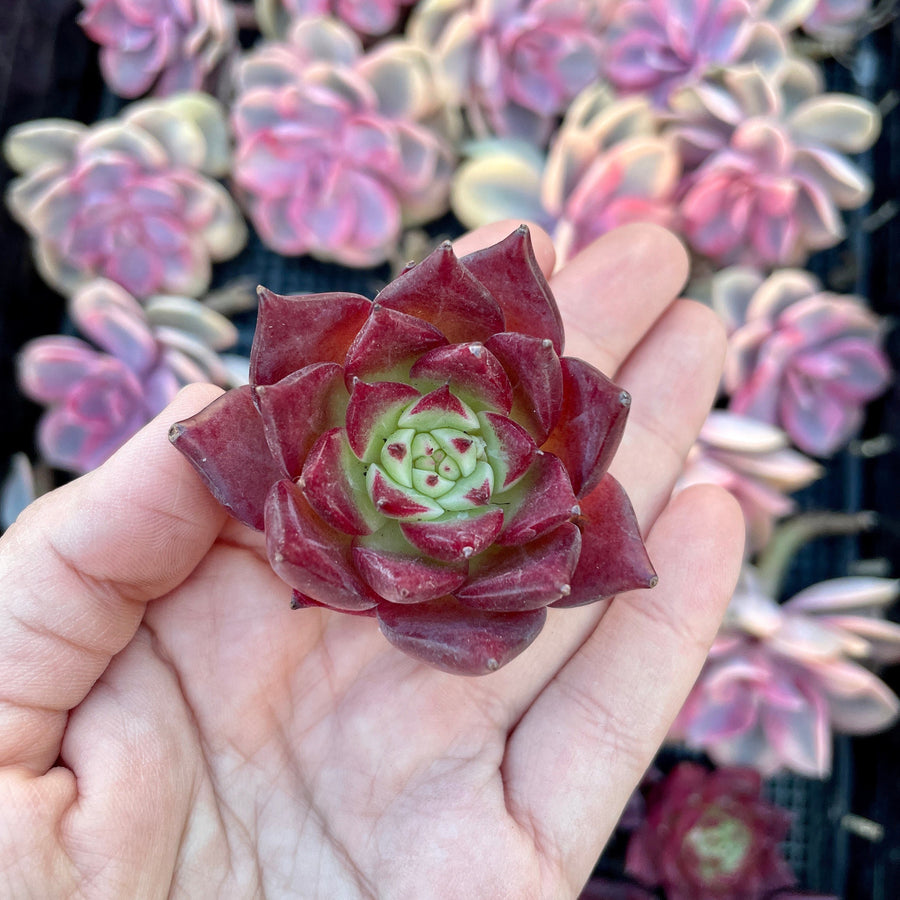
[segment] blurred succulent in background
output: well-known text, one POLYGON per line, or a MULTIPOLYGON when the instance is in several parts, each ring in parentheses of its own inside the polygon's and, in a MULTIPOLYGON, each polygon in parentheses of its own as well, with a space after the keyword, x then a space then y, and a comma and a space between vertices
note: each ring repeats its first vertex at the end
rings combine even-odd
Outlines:
POLYGON ((663 107, 674 89, 695 83, 723 68, 750 66, 772 71, 786 56, 785 42, 778 29, 768 22, 757 20, 748 0, 689 0, 676 4, 661 0, 624 0, 614 8, 610 24, 604 34, 603 73, 615 89, 624 94, 641 92, 663 107))
POLYGON ((795 885, 796 877, 782 857, 779 846, 787 836, 792 818, 785 810, 763 799, 760 773, 748 768, 722 768, 712 771, 694 762, 681 762, 648 793, 646 820, 632 835, 627 848, 626 872, 650 886, 661 886, 668 900, 767 900, 775 890, 795 885))
POLYGON ((145 100, 127 107, 120 117, 89 127, 73 121, 50 119, 28 122, 9 131, 3 149, 11 167, 23 175, 12 182, 5 199, 13 215, 31 236, 38 269, 48 282, 66 296, 97 276, 114 280, 139 299, 160 292, 200 296, 209 286, 212 262, 233 257, 246 242, 246 225, 228 192, 209 176, 223 175, 229 167, 229 147, 223 110, 216 100, 204 94, 188 93, 161 100, 145 100))
POLYGON ((707 753, 719 765, 751 765, 768 777, 784 767, 809 777, 826 777, 831 767, 832 731, 854 734, 871 734, 890 726, 897 718, 900 702, 890 689, 860 662, 894 663, 900 661, 900 625, 884 620, 884 610, 898 595, 898 581, 879 578, 850 577, 828 580, 807 588, 780 606, 754 568, 746 565, 705 667, 673 727, 671 736, 707 753))
POLYGON ((645 98, 616 99, 606 86, 595 85, 582 92, 573 102, 545 157, 529 144, 508 139, 489 140, 470 144, 470 159, 456 171, 451 198, 454 213, 470 229, 504 218, 533 221, 548 230, 553 238, 560 262, 564 262, 599 236, 616 227, 638 221, 669 225, 674 221, 675 193, 681 173, 675 144, 659 135, 659 117, 645 98))
POLYGON ((425 0, 417 5, 407 30, 410 38, 433 55, 447 82, 452 101, 465 110, 470 129, 478 138, 494 135, 521 139, 537 146, 544 145, 573 97, 599 77, 602 33, 605 9, 613 4, 587 0, 425 0))
POLYGON ((891 379, 890 362, 880 347, 883 324, 858 298, 825 292, 812 274, 796 269, 778 270, 767 278, 750 269, 726 269, 713 277, 713 304, 722 316, 730 333, 723 383, 732 412, 781 426, 803 452, 826 457, 842 447, 854 434, 862 422, 865 403, 882 393, 891 379))
POLYGON ((151 90, 160 96, 202 88, 236 42, 236 24, 231 2, 220 0, 81 0, 85 10, 78 19, 89 38, 101 45, 100 63, 104 79, 111 89, 122 97, 136 98, 151 90))
POLYGON ((796 504, 788 495, 807 486, 825 473, 820 465, 792 448, 786 433, 777 427, 724 410, 713 410, 709 415, 688 457, 678 485, 679 489, 698 483, 718 484, 731 492, 741 505, 747 527, 747 552, 752 553, 762 548, 770 539, 774 523, 795 511, 796 504))
POLYGON ((694 249, 719 264, 774 265, 803 263, 810 252, 835 245, 845 234, 839 210, 859 208, 868 198, 872 189, 868 177, 844 155, 869 149, 880 131, 880 118, 876 108, 862 98, 841 94, 824 94, 821 73, 810 63, 791 57, 772 74, 753 68, 723 70, 718 79, 678 90, 670 98, 672 116, 669 128, 678 143, 686 172, 680 190, 680 228, 694 249))
POLYGON ((386 35, 397 25, 405 8, 413 4, 415 0, 327 0, 253 0, 258 25, 263 34, 271 38, 280 39, 287 35, 293 22, 297 19, 332 16, 364 37, 386 35))
POLYGON ((814 38, 830 44, 845 46, 863 34, 866 28, 866 20, 874 10, 872 0, 816 0, 809 15, 803 19, 803 29, 814 38))
POLYGON ((286 255, 310 254, 351 266, 371 266, 387 260, 398 241, 403 226, 429 220, 446 211, 451 173, 455 160, 451 141, 455 123, 436 88, 426 54, 402 41, 387 41, 365 56, 355 34, 332 20, 316 19, 297 22, 287 43, 264 43, 245 58, 237 73, 238 91, 231 115, 237 143, 234 170, 235 184, 263 241, 271 248, 286 255))
POLYGON ((70 300, 70 315, 77 329, 94 343, 100 350, 80 338, 62 335, 37 338, 26 344, 18 359, 18 380, 24 395, 49 407, 38 427, 38 446, 45 461, 54 466, 80 474, 97 467, 167 404, 183 385, 196 381, 211 381, 228 388, 238 382, 234 367, 216 353, 234 344, 238 331, 228 320, 192 299, 172 296, 150 298, 143 307, 119 285, 101 278, 81 287, 70 300))

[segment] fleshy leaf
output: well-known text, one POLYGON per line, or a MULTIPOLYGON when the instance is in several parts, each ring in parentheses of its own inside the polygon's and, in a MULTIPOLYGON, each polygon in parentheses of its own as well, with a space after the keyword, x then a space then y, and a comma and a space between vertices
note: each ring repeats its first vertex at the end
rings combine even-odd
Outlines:
POLYGON ((426 555, 442 561, 450 562, 467 559, 479 553, 494 542, 503 525, 504 515, 501 507, 490 505, 469 511, 445 513, 443 517, 430 521, 408 522, 401 523, 401 530, 409 542, 426 555))
POLYGON ((414 387, 398 382, 377 382, 373 384, 360 381, 355 384, 346 413, 346 429, 351 448, 358 458, 368 462, 377 460, 381 451, 381 442, 389 437, 396 429, 400 415, 420 394, 414 387))
POLYGON ((377 464, 369 464, 366 481, 369 493, 376 508, 383 515, 405 521, 423 521, 437 518, 443 514, 443 507, 427 496, 411 488, 396 484, 377 464))
POLYGON ((489 412, 482 412, 478 416, 481 427, 481 434, 486 446, 486 455, 495 472, 495 491, 499 492, 511 487, 526 473, 534 458, 537 448, 529 433, 514 421, 504 416, 489 412))
POLYGON ((444 428, 463 430, 478 428, 478 421, 473 411, 450 391, 447 385, 443 386, 425 395, 401 415, 398 421, 399 427, 412 427, 421 432, 444 428))
POLYGON ((317 601, 297 590, 293 588, 291 599, 290 608, 293 610, 308 608, 316 608, 339 613, 376 618, 376 606, 374 603, 366 608, 356 609, 343 609, 336 607, 317 601))
POLYGON ((466 609, 453 598, 445 597, 427 603, 412 605, 382 604, 378 610, 379 625, 386 638, 400 650, 430 665, 454 674, 480 675, 495 671, 516 657, 534 641, 546 621, 546 611, 542 609, 513 613, 503 613, 466 609))

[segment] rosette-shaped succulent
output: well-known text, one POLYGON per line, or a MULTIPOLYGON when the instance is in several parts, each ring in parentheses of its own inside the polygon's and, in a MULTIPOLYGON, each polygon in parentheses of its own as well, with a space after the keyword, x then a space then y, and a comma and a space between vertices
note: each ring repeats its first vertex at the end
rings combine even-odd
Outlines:
POLYGON ((560 116, 576 95, 599 76, 604 4, 591 0, 425 0, 416 7, 408 29, 409 37, 433 54, 448 83, 452 99, 465 110, 470 128, 479 137, 494 135, 519 138, 536 145, 545 143, 560 116))
POLYGON ((144 308, 118 284, 102 279, 83 286, 70 300, 69 311, 75 326, 101 350, 81 338, 63 335, 36 338, 25 345, 18 359, 18 380, 24 394, 49 408, 38 426, 38 445, 44 459, 53 466, 80 473, 96 468, 171 401, 179 389, 190 382, 214 382, 227 387, 238 382, 232 367, 216 353, 232 345, 238 337, 235 327, 223 316, 184 296, 151 298, 144 308))
POLYGON ((667 900, 766 900, 777 890, 796 884, 796 878, 780 853, 779 845, 787 836, 792 818, 786 811, 763 798, 761 776, 750 768, 723 768, 710 771, 694 762, 681 762, 649 793, 646 820, 632 836, 627 849, 626 871, 650 885, 663 887, 667 900))
POLYGON ((256 228, 266 245, 285 255, 309 254, 353 266, 369 266, 385 261, 398 241, 402 226, 432 219, 446 209, 454 155, 447 136, 453 131, 452 121, 435 86, 427 56, 406 42, 386 42, 364 55, 357 36, 335 21, 318 19, 297 22, 287 43, 265 43, 246 58, 237 73, 238 93, 233 107, 232 122, 237 142, 233 177, 256 228))
POLYGON ((900 702, 888 687, 859 662, 867 660, 885 663, 900 661, 900 626, 884 620, 884 611, 898 595, 898 582, 886 579, 855 577, 832 579, 805 589, 784 604, 777 604, 752 567, 746 566, 708 661, 670 733, 691 747, 704 750, 719 765, 751 765, 767 777, 785 767, 808 777, 825 777, 831 768, 832 732, 867 734, 882 730, 897 720, 900 702))
POLYGON ((100 63, 105 82, 121 97, 136 98, 153 88, 155 94, 166 95, 182 91, 200 89, 235 43, 236 35, 235 17, 231 4, 222 0, 146 0, 136 3, 131 0, 81 0, 84 10, 79 21, 88 36, 101 46, 100 63))
POLYGON ((861 34, 867 16, 871 14, 873 6, 872 0, 817 0, 810 13, 803 21, 803 29, 813 37, 831 44, 845 45, 861 34))
POLYGON ((810 63, 791 57, 770 74, 756 68, 726 69, 715 82, 710 80, 676 91, 669 100, 673 113, 670 129, 678 142, 686 170, 680 191, 681 230, 695 250, 720 264, 734 263, 763 266, 803 263, 810 252, 835 245, 845 235, 839 210, 858 208, 871 195, 869 178, 844 155, 869 149, 879 133, 880 117, 874 106, 859 98, 842 94, 825 94, 820 72, 810 63))
POLYGON ((713 301, 730 332, 723 384, 733 412, 782 427, 803 452, 826 457, 839 449, 852 437, 862 422, 865 403, 880 394, 891 380, 890 363, 881 348, 882 323, 858 298, 825 292, 813 275, 801 270, 779 270, 767 278, 750 270, 737 268, 718 273, 713 280, 713 301))
POLYGON ((674 6, 665 0, 625 0, 615 7, 610 24, 604 35, 604 75, 620 93, 642 92, 649 95, 657 105, 663 106, 674 89, 684 85, 697 83, 709 74, 724 67, 748 65, 771 69, 784 58, 786 50, 780 32, 769 23, 757 21, 748 0, 687 0, 674 6))
POLYGON ((470 229, 505 218, 535 221, 551 233, 558 257, 562 263, 603 234, 619 226, 640 221, 667 226, 673 224, 680 165, 674 142, 659 135, 660 118, 645 98, 616 99, 606 86, 595 85, 582 92, 574 101, 546 156, 524 143, 503 138, 470 144, 470 159, 455 173, 451 198, 453 212, 470 229))
POLYGON ((159 292, 199 297, 209 286, 212 262, 232 258, 246 242, 246 226, 229 193, 212 178, 226 173, 229 163, 227 128, 221 105, 208 95, 187 92, 161 101, 148 100, 129 106, 119 118, 88 127, 76 122, 52 119, 29 122, 11 130, 4 143, 6 159, 23 176, 13 181, 6 197, 11 213, 32 237, 36 264, 46 280, 66 296, 95 277, 109 278, 140 299, 159 292))
POLYGON ((259 321, 251 354, 251 385, 225 394, 196 416, 172 427, 171 438, 230 512, 251 527, 265 530, 268 556, 274 571, 294 589, 294 604, 374 615, 389 641, 408 654, 453 673, 480 674, 496 670, 522 651, 543 628, 547 606, 573 607, 656 582, 627 496, 606 470, 624 428, 630 397, 594 368, 578 359, 561 357, 563 336, 558 310, 523 227, 498 244, 458 260, 448 242, 386 287, 373 302, 354 293, 282 297, 261 289, 259 321))
POLYGON ((255 0, 254 5, 257 21, 262 32, 270 38, 280 38, 288 32, 293 21, 302 18, 310 18, 330 15, 364 36, 380 36, 388 33, 397 25, 404 8, 412 4, 414 0, 337 0, 255 0))
POLYGON ((790 447, 787 434, 777 427, 724 410, 712 410, 688 456, 678 487, 682 488, 699 483, 718 484, 731 492, 741 505, 747 527, 747 550, 753 553, 765 546, 771 536, 775 521, 795 511, 797 504, 787 495, 807 486, 823 474, 822 466, 790 447))

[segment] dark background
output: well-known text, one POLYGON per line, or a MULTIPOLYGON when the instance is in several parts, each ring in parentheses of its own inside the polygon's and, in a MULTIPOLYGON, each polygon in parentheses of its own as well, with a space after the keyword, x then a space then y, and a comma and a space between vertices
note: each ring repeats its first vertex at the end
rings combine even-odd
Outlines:
MULTIPOLYGON (((795 826, 785 852, 807 888, 833 893, 846 900, 896 900, 900 895, 900 727, 873 738, 837 740, 834 775, 822 784, 784 775, 769 786, 772 797, 795 812, 795 826), (847 828, 847 814, 865 817, 883 828, 881 839, 869 840, 847 828)), ((887 346, 896 370, 900 367, 900 248, 900 25, 894 20, 866 37, 854 53, 827 66, 830 89, 854 92, 881 106, 885 131, 875 147, 859 160, 876 184, 872 202, 849 217, 849 241, 813 260, 811 267, 835 291, 867 295, 875 311, 890 318, 887 346)), ((53 116, 91 122, 110 107, 96 64, 96 51, 77 26, 78 0, 0 0, 0 137, 18 122, 53 116)), ((900 387, 896 385, 871 407, 864 438, 888 435, 887 452, 870 459, 854 449, 829 462, 827 478, 801 494, 800 501, 805 509, 877 510, 879 527, 861 538, 834 538, 817 541, 798 556, 787 583, 788 594, 814 582, 856 571, 862 561, 875 561, 872 573, 900 577, 900 451, 893 445, 900 437, 900 387)), ((0 207, 0 477, 13 451, 24 450, 34 457, 33 432, 40 410, 20 396, 14 382, 14 355, 28 338, 58 332, 63 326, 63 302, 34 272, 25 235, 0 207)), ((304 260, 285 260, 265 252, 253 238, 247 251, 219 271, 218 280, 246 275, 279 291, 340 289, 372 294, 388 275, 388 267, 356 272, 304 260)), ((900 666, 885 676, 895 691, 900 691, 900 666)), ((252 329, 252 316, 241 322, 245 347, 252 329)), ((0 161, 0 193, 12 175, 0 161)))

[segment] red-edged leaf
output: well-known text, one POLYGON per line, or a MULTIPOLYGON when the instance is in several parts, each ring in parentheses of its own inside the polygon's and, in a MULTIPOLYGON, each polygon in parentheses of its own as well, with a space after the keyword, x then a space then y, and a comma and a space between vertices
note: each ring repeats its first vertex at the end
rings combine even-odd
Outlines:
POLYGON ((307 457, 302 472, 299 484, 306 498, 315 511, 333 528, 350 535, 361 535, 370 533, 379 527, 382 518, 375 511, 366 489, 364 465, 351 453, 343 428, 334 428, 320 436, 307 457))
POLYGON ((580 497, 590 493, 604 475, 618 447, 624 430, 631 401, 629 394, 588 363, 576 358, 563 358, 561 362, 563 375, 563 401, 559 421, 542 448, 559 456, 568 470, 575 493, 580 497))
POLYGON ((368 608, 380 600, 361 579, 352 564, 350 538, 336 531, 321 520, 306 500, 298 486, 286 479, 273 485, 266 502, 265 515, 267 554, 273 569, 291 587, 317 601, 337 609, 355 610, 368 608))
POLYGON ((479 424, 472 410, 466 407, 459 398, 455 396, 446 384, 425 395, 400 416, 398 426, 415 428, 419 432, 427 431, 438 428, 451 428, 463 431, 477 428, 479 424))
POLYGON ((537 448, 529 433, 515 422, 505 416, 489 412, 478 414, 481 425, 481 435, 486 445, 487 455, 496 476, 495 493, 499 493, 512 486, 526 473, 534 458, 537 448))
POLYGON ((563 379, 560 361, 550 341, 512 332, 506 332, 492 336, 486 343, 486 347, 502 364, 510 380, 513 390, 513 403, 511 417, 528 430, 539 446, 544 442, 556 424, 559 416, 563 398, 563 379))
POLYGON ((386 439, 395 431, 400 414, 421 394, 414 387, 398 382, 377 382, 372 384, 360 381, 354 385, 346 413, 347 436, 351 448, 358 458, 367 462, 372 462, 378 459, 381 451, 382 441, 386 439))
POLYGON ((486 340, 490 335, 505 330, 502 310, 487 289, 459 262, 449 242, 445 242, 420 263, 391 282, 376 298, 378 304, 425 320, 438 328, 451 343, 486 340))
POLYGON ((447 513, 443 518, 430 521, 401 523, 401 529, 407 540, 423 553, 436 559, 449 562, 471 558, 493 543, 503 526, 504 514, 499 507, 491 505, 464 512, 447 513))
POLYGON ((368 316, 372 306, 371 301, 361 295, 339 292, 310 295, 280 295, 260 286, 258 319, 251 352, 250 384, 273 384, 293 372, 317 362, 334 362, 343 364, 348 348, 368 316))
POLYGON ((321 602, 317 601, 294 589, 292 591, 291 604, 291 609, 295 610, 306 608, 317 608, 329 611, 339 612, 345 614, 375 618, 376 616, 376 608, 375 604, 366 608, 349 610, 345 609, 340 609, 321 602))
POLYGON ((390 602, 403 604, 424 602, 449 594, 466 581, 468 567, 464 560, 453 564, 443 564, 420 557, 388 551, 374 546, 366 546, 357 541, 353 546, 353 560, 359 572, 375 592, 390 602))
POLYGON ((521 225, 518 229, 497 244, 465 256, 461 262, 488 290, 499 304, 504 314, 507 331, 523 333, 540 339, 547 338, 551 340, 557 354, 562 355, 564 336, 561 315, 549 285, 537 261, 527 226, 521 225))
POLYGON ((505 525, 497 540, 498 545, 508 546, 528 543, 572 518, 578 511, 578 502, 572 490, 566 470, 561 461, 551 454, 539 452, 535 456, 530 468, 523 478, 498 501, 505 505, 505 525))
POLYGON ((567 521, 549 533, 527 544, 513 547, 491 547, 474 562, 466 585, 451 593, 465 604, 476 608, 509 611, 532 609, 547 605, 570 592, 570 581, 578 561, 581 544, 580 530, 574 525, 567 521))
POLYGON ((606 474, 595 489, 580 501, 581 515, 574 520, 582 532, 582 548, 578 565, 573 575, 570 594, 553 603, 553 607, 570 607, 583 605, 611 597, 624 591, 655 586, 658 580, 643 543, 633 508, 623 488, 611 475, 606 474))
POLYGON ((443 514, 443 508, 432 499, 411 488, 407 488, 392 481, 377 464, 370 464, 367 476, 367 486, 376 508, 381 514, 395 519, 412 520, 434 519, 443 514))
POLYGON ((509 613, 474 610, 448 596, 426 603, 413 605, 381 604, 376 615, 384 636, 401 651, 430 665, 454 674, 480 675, 495 671, 512 660, 531 644, 542 628, 546 619, 546 609, 509 613))
POLYGON ((411 379, 428 380, 432 385, 446 383, 452 391, 477 410, 488 409, 505 414, 509 413, 512 406, 512 386, 500 362, 481 343, 471 342, 439 347, 421 356, 411 369, 409 374, 411 379))
POLYGON ((169 432, 169 440, 193 465, 215 498, 236 518, 254 529, 264 530, 264 507, 269 488, 285 474, 270 452, 264 432, 262 420, 253 402, 250 387, 246 385, 224 393, 196 415, 173 425, 169 432))
POLYGON ((423 353, 446 344, 446 339, 436 327, 421 319, 375 303, 368 319, 358 333, 347 354, 345 365, 345 375, 348 390, 356 378, 371 382, 406 377, 413 362, 423 353), (406 372, 394 372, 405 365, 406 372))
POLYGON ((267 440, 273 456, 283 462, 286 474, 295 479, 302 469, 303 463, 313 444, 323 432, 343 421, 349 396, 344 384, 342 368, 335 363, 317 363, 300 370, 271 385, 260 385, 256 388, 257 402, 264 425, 267 440))

